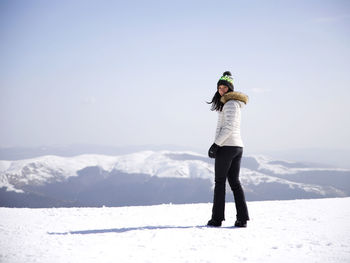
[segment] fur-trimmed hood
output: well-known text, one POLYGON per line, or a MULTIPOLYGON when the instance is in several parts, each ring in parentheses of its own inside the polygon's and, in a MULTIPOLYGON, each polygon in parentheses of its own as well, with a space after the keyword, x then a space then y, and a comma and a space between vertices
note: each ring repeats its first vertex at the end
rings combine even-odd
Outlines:
POLYGON ((237 100, 243 102, 245 104, 249 103, 248 102, 248 96, 242 93, 233 91, 234 92, 228 92, 221 97, 220 101, 224 104, 229 101, 232 100, 237 100))

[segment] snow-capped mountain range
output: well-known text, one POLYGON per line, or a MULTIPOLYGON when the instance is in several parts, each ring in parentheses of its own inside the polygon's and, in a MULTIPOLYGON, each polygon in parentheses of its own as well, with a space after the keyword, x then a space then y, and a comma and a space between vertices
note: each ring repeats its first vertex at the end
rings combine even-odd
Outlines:
MULTIPOLYGON (((212 198, 214 171, 213 161, 205 156, 192 152, 156 151, 144 151, 131 154, 114 156, 102 155, 81 155, 73 157, 63 157, 50 155, 29 159, 13 161, 0 161, 0 206, 31 207, 76 206, 105 206, 141 205, 167 203, 179 203, 210 202, 212 198)), ((350 196, 350 170, 329 168, 319 168, 300 163, 273 160, 264 156, 247 156, 242 159, 241 180, 246 192, 247 200, 267 200, 350 196)), ((227 197, 232 199, 230 190, 227 197)))

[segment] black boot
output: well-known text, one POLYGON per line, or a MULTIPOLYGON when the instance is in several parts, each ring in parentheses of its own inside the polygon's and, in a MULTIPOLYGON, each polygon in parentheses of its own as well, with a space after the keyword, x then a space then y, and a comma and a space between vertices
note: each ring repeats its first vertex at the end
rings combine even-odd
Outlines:
POLYGON ((217 221, 217 220, 212 219, 208 221, 207 226, 220 227, 222 223, 221 221, 217 221))
POLYGON ((243 220, 245 221, 241 220, 236 220, 235 225, 235 227, 247 227, 247 221, 243 220))

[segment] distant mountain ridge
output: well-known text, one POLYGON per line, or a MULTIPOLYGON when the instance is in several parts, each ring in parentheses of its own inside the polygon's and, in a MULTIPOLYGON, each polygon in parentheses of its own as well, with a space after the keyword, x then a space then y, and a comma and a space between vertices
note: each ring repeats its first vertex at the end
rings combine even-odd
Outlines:
MULTIPOLYGON (((80 155, 73 157, 62 157, 51 155, 28 159, 13 161, 0 161, 0 206, 18 207, 99 206, 105 205, 110 206, 141 205, 168 203, 188 203, 211 202, 214 176, 214 161, 202 155, 192 152, 166 151, 143 151, 130 154, 114 156, 90 154, 80 155)), ((339 197, 350 196, 350 170, 340 169, 311 167, 307 164, 275 160, 262 156, 247 156, 243 158, 240 178, 245 189, 247 200, 264 200, 339 197)), ((232 199, 231 194, 228 190, 228 198, 232 199)))

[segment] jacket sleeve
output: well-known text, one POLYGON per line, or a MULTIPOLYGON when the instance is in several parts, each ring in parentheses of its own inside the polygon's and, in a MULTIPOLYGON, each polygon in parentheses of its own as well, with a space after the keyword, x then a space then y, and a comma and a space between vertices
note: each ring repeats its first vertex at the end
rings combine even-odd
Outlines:
POLYGON ((220 130, 217 130, 215 142, 217 145, 222 146, 225 141, 233 132, 235 123, 236 115, 239 114, 238 112, 240 109, 238 105, 233 101, 235 100, 230 100, 225 104, 223 108, 222 125, 220 130))
POLYGON ((222 115, 223 114, 219 112, 218 115, 217 126, 216 128, 215 139, 219 136, 221 129, 222 115))

